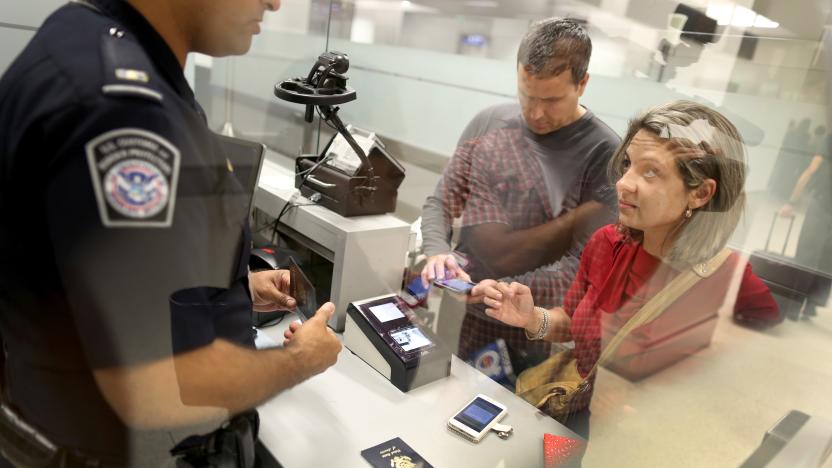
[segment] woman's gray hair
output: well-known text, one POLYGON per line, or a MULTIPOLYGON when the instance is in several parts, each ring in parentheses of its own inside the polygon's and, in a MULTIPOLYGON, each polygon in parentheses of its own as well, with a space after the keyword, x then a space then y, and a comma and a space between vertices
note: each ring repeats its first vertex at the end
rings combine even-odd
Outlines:
MULTIPOLYGON (((625 137, 609 162, 608 173, 611 181, 616 182, 624 175, 625 153, 636 133, 641 130, 647 130, 663 142, 676 157, 676 166, 688 190, 695 190, 707 179, 716 180, 716 191, 712 198, 703 206, 695 210, 689 219, 680 212, 681 220, 666 241, 673 242, 663 260, 681 268, 707 261, 724 248, 737 225, 744 209, 745 199, 745 147, 741 136, 735 126, 720 113, 703 105, 690 101, 680 100, 654 107, 631 120, 625 137)), ((619 225, 619 230, 632 240, 641 241, 643 236, 641 231, 619 225)))

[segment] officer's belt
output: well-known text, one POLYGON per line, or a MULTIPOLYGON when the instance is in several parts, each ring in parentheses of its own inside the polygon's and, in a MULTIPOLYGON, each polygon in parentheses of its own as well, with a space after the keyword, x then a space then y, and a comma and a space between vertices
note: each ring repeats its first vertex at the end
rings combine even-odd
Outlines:
POLYGON ((259 429, 259 415, 255 409, 236 416, 221 428, 209 434, 188 437, 171 450, 171 454, 180 458, 177 466, 182 467, 242 468, 253 468, 255 464, 255 446, 259 429))
POLYGON ((64 468, 85 468, 98 467, 103 468, 111 465, 103 464, 100 460, 86 456, 77 451, 59 446, 53 443, 49 439, 27 423, 5 403, 0 403, 0 452, 4 458, 16 466, 39 468, 59 467, 64 468))
MULTIPOLYGON (((179 466, 207 466, 221 468, 252 468, 255 464, 255 445, 259 428, 259 418, 256 411, 250 411, 235 417, 223 427, 207 435, 190 437, 171 450, 171 454, 180 458, 179 466)), ((35 467, 88 468, 94 467, 103 468, 110 466, 94 458, 89 457, 75 450, 56 445, 36 429, 27 423, 15 412, 4 403, 0 403, 0 454, 15 466, 35 467)))

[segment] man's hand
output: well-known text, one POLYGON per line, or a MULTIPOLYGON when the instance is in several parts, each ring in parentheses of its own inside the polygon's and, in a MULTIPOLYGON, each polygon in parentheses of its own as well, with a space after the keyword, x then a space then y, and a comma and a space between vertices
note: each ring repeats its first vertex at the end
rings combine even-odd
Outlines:
POLYGON ((485 312, 489 316, 509 325, 526 329, 537 327, 537 318, 535 312, 533 298, 529 287, 516 282, 508 284, 502 282, 493 284, 483 284, 484 282, 477 286, 482 286, 480 293, 484 295, 483 303, 488 307, 485 312))
POLYGON ((316 312, 315 316, 304 323, 294 322, 284 333, 284 345, 293 355, 301 373, 307 378, 322 372, 337 362, 337 356, 341 349, 342 345, 332 330, 327 327, 327 323, 334 313, 336 307, 331 302, 327 302, 316 312))
POLYGON ((290 274, 288 270, 265 270, 263 271, 253 272, 249 274, 249 287, 252 295, 253 309, 258 312, 269 312, 277 310, 286 310, 293 309, 296 305, 296 300, 289 296, 290 278, 290 274))
POLYGON ((425 266, 421 274, 423 286, 428 287, 431 281, 454 278, 459 278, 470 282, 470 277, 458 264, 456 259, 451 253, 435 255, 428 258, 425 266))

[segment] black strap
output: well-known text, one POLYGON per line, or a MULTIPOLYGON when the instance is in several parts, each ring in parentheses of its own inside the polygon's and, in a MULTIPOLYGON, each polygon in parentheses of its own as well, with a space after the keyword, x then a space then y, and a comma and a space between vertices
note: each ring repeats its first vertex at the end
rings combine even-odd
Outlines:
POLYGON ((256 441, 259 430, 259 414, 253 410, 234 417, 227 424, 213 432, 205 435, 197 435, 188 437, 171 450, 171 454, 178 457, 177 466, 181 468, 198 467, 225 468, 253 468, 255 464, 256 441))

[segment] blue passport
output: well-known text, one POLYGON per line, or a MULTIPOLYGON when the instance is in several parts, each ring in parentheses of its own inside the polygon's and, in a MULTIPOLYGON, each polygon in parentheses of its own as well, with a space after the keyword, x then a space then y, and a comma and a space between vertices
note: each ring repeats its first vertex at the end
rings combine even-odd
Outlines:
POLYGON ((362 457, 370 463, 374 468, 434 468, 408 445, 398 437, 373 447, 366 449, 361 452, 362 457))

